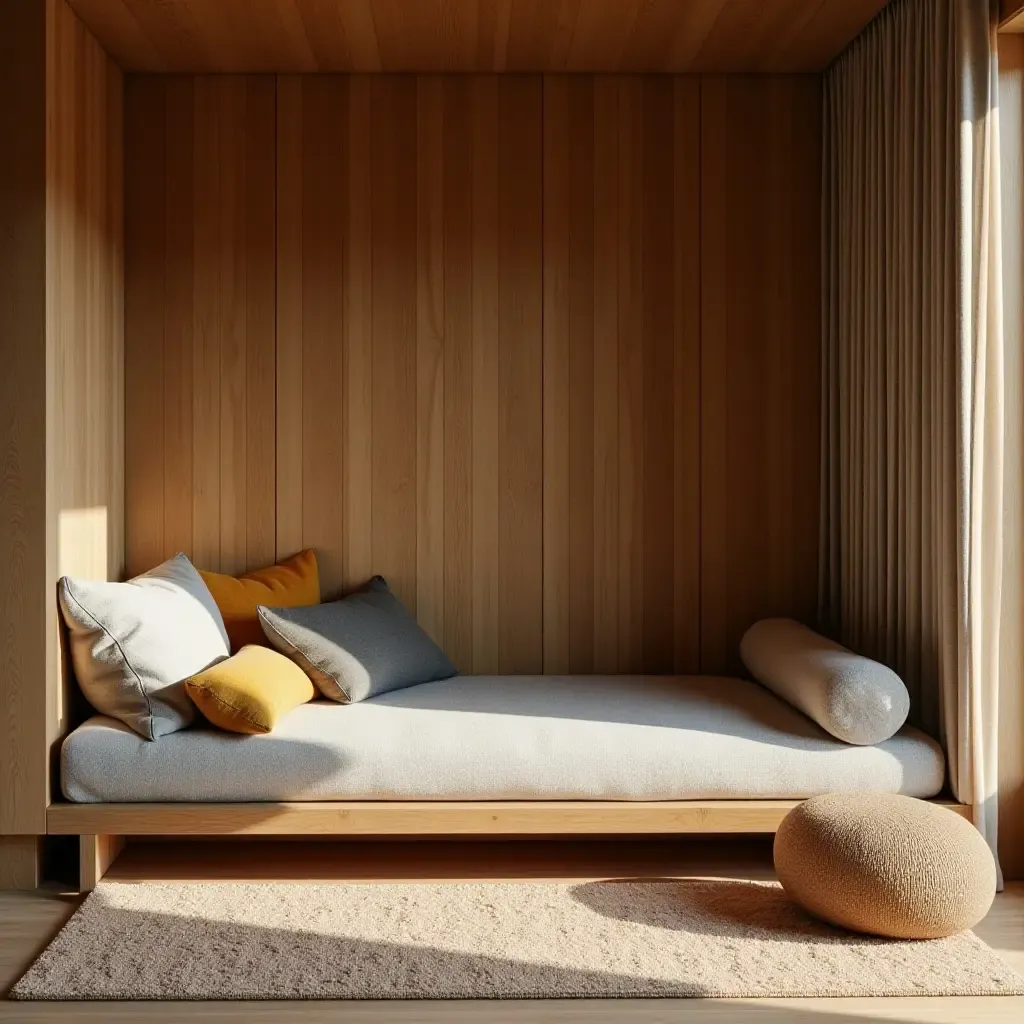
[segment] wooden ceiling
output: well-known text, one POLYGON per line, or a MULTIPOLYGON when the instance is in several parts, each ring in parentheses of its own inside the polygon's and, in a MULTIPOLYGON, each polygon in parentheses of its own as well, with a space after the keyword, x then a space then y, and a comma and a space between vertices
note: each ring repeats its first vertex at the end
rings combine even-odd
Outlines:
POLYGON ((822 70, 885 5, 888 0, 67 0, 105 48, 127 70, 161 72, 431 72, 435 71, 516 72, 802 72, 822 70))

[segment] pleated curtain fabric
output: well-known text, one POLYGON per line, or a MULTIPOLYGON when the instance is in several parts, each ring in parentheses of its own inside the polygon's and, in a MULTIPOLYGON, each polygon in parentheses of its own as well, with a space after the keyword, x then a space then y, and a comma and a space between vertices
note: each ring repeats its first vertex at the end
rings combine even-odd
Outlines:
POLYGON ((983 0, 894 0, 828 71, 825 82, 822 619, 843 642, 894 667, 905 679, 912 695, 911 720, 945 742, 953 793, 974 808, 975 822, 995 850, 996 828, 998 698, 1003 597, 1003 344, 1001 319, 996 27, 998 4, 983 0))

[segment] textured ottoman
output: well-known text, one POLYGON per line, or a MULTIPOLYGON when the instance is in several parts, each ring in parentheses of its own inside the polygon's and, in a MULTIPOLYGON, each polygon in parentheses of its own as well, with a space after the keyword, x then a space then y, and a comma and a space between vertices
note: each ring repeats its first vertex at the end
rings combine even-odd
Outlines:
POLYGON ((951 810, 907 797, 875 793, 821 795, 805 802, 788 814, 776 834, 774 849, 775 870, 788 896, 809 913, 839 927, 881 936, 909 939, 942 938, 972 927, 990 910, 997 880, 994 861, 986 842, 970 823, 951 810))

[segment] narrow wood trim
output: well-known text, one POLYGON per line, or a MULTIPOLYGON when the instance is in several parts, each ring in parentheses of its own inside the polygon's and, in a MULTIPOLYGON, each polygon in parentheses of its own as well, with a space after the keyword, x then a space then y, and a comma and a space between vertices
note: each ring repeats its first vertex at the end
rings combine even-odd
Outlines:
MULTIPOLYGON (((613 802, 360 802, 204 804, 200 803, 52 804, 48 810, 47 823, 50 834, 186 835, 373 835, 676 834, 774 833, 787 813, 801 802, 797 800, 731 801, 613 802)), ((936 801, 968 817, 969 809, 963 805, 936 801)))
POLYGON ((125 847, 125 837, 121 835, 101 834, 83 834, 80 838, 80 857, 79 861, 80 889, 83 893, 92 891, 103 877, 125 847))
POLYGON ((1000 7, 1000 31, 1024 32, 1024 0, 1001 0, 1000 7))
POLYGON ((0 891, 9 890, 30 890, 38 888, 41 878, 41 837, 34 835, 0 835, 0 891))

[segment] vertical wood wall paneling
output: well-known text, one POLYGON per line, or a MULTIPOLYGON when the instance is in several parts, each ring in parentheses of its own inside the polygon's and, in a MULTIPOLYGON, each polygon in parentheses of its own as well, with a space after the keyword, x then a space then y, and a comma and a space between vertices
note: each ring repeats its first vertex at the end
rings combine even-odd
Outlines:
POLYGON ((275 551, 275 299, 276 81, 270 76, 197 78, 194 93, 193 208, 195 212, 193 244, 193 555, 200 565, 231 573, 271 562, 275 551))
MULTIPOLYGON (((169 181, 182 176, 178 156, 192 151, 191 98, 188 105, 187 135, 180 121, 168 151, 168 80, 146 76, 129 78, 125 88, 125 375, 126 571, 133 576, 159 563, 165 555, 165 476, 175 477, 173 467, 187 466, 174 491, 171 523, 175 539, 189 541, 181 550, 191 551, 192 511, 191 374, 164 373, 165 350, 169 348, 175 361, 191 368, 192 246, 175 247, 176 259, 167 260, 166 224, 187 224, 190 238, 193 223, 192 203, 175 203, 173 218, 169 181), (165 346, 166 321, 182 325, 184 331, 173 331, 165 346), (187 289, 180 288, 185 253, 189 259, 187 289), (170 297, 164 291, 167 278, 176 284, 170 297), (187 416, 178 424, 176 413, 187 405, 187 416), (188 497, 187 509, 180 506, 182 495, 188 497), (167 414, 165 396, 174 411, 167 414)), ((191 186, 190 166, 184 176, 191 186)), ((186 80, 190 99, 192 80, 186 80)))
POLYGON ((423 512, 417 501, 417 461, 418 447, 417 366, 420 331, 417 305, 418 291, 417 80, 407 75, 372 78, 373 129, 370 153, 372 180, 370 203, 372 220, 371 417, 361 428, 372 431, 372 559, 375 571, 385 576, 399 597, 415 613, 417 598, 417 520, 423 512))
MULTIPOLYGON (((143 570, 158 563, 167 554, 193 551, 193 496, 195 435, 193 409, 193 316, 195 289, 195 235, 194 200, 195 120, 196 84, 190 77, 163 79, 162 116, 156 118, 154 145, 164 161, 156 179, 163 183, 167 200, 145 215, 154 217, 153 227, 164 245, 149 271, 158 277, 152 286, 165 297, 159 342, 163 356, 153 360, 159 375, 142 399, 158 393, 163 416, 163 432, 152 440, 161 456, 152 470, 162 498, 162 548, 132 569, 143 570)), ((145 263, 154 258, 152 252, 132 253, 129 258, 140 257, 145 263)), ((160 522, 140 524, 145 537, 147 527, 159 528, 160 522)), ((146 351, 135 354, 144 365, 150 360, 146 351)), ((140 454, 144 460, 153 456, 144 446, 140 454)), ((147 249, 145 238, 138 248, 147 249)), ((153 116, 143 109, 141 117, 153 116)), ((139 187, 133 180, 128 187, 139 187)), ((127 243, 134 243, 130 232, 127 243)), ((139 439, 145 446, 148 438, 139 439)))
POLYGON ((373 574, 373 495, 372 482, 373 436, 367 426, 371 421, 372 398, 372 300, 374 287, 372 261, 373 223, 370 199, 373 168, 369 158, 374 114, 373 106, 372 81, 369 77, 354 77, 349 80, 348 152, 353 155, 348 164, 348 256, 344 270, 345 322, 344 371, 346 404, 345 445, 342 457, 345 481, 345 525, 338 553, 344 572, 341 582, 350 586, 359 585, 373 574))
MULTIPOLYGON (((364 311, 363 338, 352 338, 345 315, 346 273, 349 260, 371 261, 372 249, 368 244, 359 252, 348 228, 349 214, 357 206, 366 208, 372 220, 371 197, 372 167, 361 188, 350 186, 351 150, 345 143, 350 130, 350 80, 332 78, 304 83, 300 112, 302 145, 301 278, 302 321, 299 332, 278 337, 279 365, 300 351, 301 389, 298 399, 302 425, 302 531, 297 547, 315 547, 321 559, 321 584, 327 597, 344 581, 345 494, 353 487, 345 472, 345 448, 348 423, 344 416, 345 355, 349 345, 363 341, 368 355, 372 341, 369 303, 364 311)), ((369 359, 360 368, 367 397, 373 379, 369 359)), ((372 438, 369 419, 372 406, 367 400, 362 430, 372 438)), ((367 464, 363 481, 372 506, 372 482, 367 464)), ((372 560, 372 532, 362 538, 372 560)), ((369 159, 369 136, 363 139, 362 159, 369 159)), ((281 180, 279 193, 289 187, 281 180)), ((279 261, 288 257, 279 251, 279 261)))
POLYGON ((382 574, 463 669, 516 664, 540 670, 541 252, 540 81, 386 76, 371 78, 321 77, 280 79, 278 131, 278 555, 306 545, 318 550, 325 597, 360 584, 372 573, 382 574), (305 425, 300 435, 294 428, 299 409, 305 425))
POLYGON ((500 625, 500 466, 500 356, 499 334, 500 246, 499 193, 501 185, 498 123, 500 79, 487 77, 477 80, 470 94, 471 109, 468 142, 470 158, 470 247, 471 271, 462 278, 462 288, 469 282, 471 316, 470 343, 471 375, 466 400, 471 408, 470 503, 472 652, 473 672, 495 671, 502 666, 499 647, 500 625))
MULTIPOLYGON (((67 574, 96 579, 118 579, 124 564, 123 198, 122 193, 122 74, 62 0, 47 3, 47 342, 50 386, 47 459, 50 491, 47 518, 54 559, 46 578, 51 579, 67 574)), ((55 684, 48 717, 50 745, 66 733, 80 704, 62 667, 57 615, 52 593, 48 595, 47 624, 55 684)))
MULTIPOLYGON (((817 354, 797 369, 817 306, 817 174, 807 174, 819 127, 804 80, 771 80, 767 102, 741 83, 728 93, 727 124, 705 131, 703 170, 700 157, 701 84, 689 78, 489 76, 282 76, 277 79, 275 137, 263 138, 254 119, 269 103, 261 79, 140 79, 130 84, 128 143, 141 177, 131 184, 129 354, 141 387, 134 396, 130 554, 142 569, 181 548, 206 565, 235 570, 310 546, 318 550, 325 599, 382 572, 463 671, 686 671, 724 667, 746 619, 770 606, 800 615, 814 586, 816 539, 817 426, 804 430, 817 403, 817 354), (787 149, 758 123, 764 116, 792 137, 802 116, 810 128, 784 143, 800 154, 796 186, 785 177, 787 149), (737 154, 770 175, 761 195, 723 161, 737 154), (723 243, 699 243, 701 216, 714 222, 723 243), (242 172, 263 167, 273 153, 276 182, 242 172), (237 174, 249 182, 236 197, 227 193, 237 174), (757 394, 763 376, 780 395, 757 394), (714 177, 701 207, 701 175, 714 177), (192 166, 183 184, 171 162, 192 166), (771 487, 760 456, 773 459, 771 487), (805 522, 804 491, 816 512, 805 522)), ((712 115, 724 85, 712 81, 712 115)))
POLYGON ((4 467, 0 477, 0 578, 3 582, 0 643, 0 887, 33 886, 38 876, 39 835, 45 832, 45 811, 50 798, 53 745, 71 724, 71 694, 64 685, 54 584, 63 572, 101 579, 117 576, 122 566, 123 468, 121 114, 121 74, 62 0, 11 6, 0 42, 0 84, 10 101, 0 116, 2 134, 18 157, 3 164, 1 196, 0 332, 9 342, 0 395, 4 467))
POLYGON ((443 641, 446 632, 444 519, 445 513, 444 416, 445 403, 444 348, 444 79, 438 75, 418 79, 417 127, 416 354, 416 565, 415 569, 417 619, 431 635, 443 641))
POLYGON ((542 78, 516 76, 499 78, 498 93, 499 157, 498 198, 500 234, 499 243, 499 446, 496 456, 499 468, 499 641, 496 653, 502 670, 517 673, 536 673, 543 669, 543 520, 542 515, 543 487, 542 310, 543 306, 542 181, 542 78))
POLYGON ((273 561, 276 550, 276 80, 270 76, 177 78, 131 77, 126 92, 126 203, 127 207, 126 366, 129 433, 126 442, 128 571, 140 572, 182 549, 204 568, 238 571, 273 561))
POLYGON ((301 549, 303 534, 303 416, 302 412, 303 348, 303 266, 304 202, 303 80, 297 76, 279 76, 277 89, 276 300, 276 554, 280 559, 301 549))
POLYGON ((696 79, 548 76, 545 81, 544 386, 545 672, 699 671, 699 85, 696 79))
POLYGON ((738 670, 738 644, 744 630, 762 616, 784 615, 814 622, 816 609, 820 412, 820 83, 815 76, 780 76, 767 79, 736 77, 702 79, 702 220, 701 303, 702 573, 701 577, 702 667, 706 673, 738 670))
POLYGON ((483 266, 474 259, 474 160, 472 144, 473 96, 482 87, 469 77, 444 78, 442 120, 443 284, 443 465, 444 511, 443 534, 444 574, 443 586, 444 614, 442 646, 458 667, 474 666, 475 609, 473 467, 477 424, 472 400, 474 375, 474 283, 483 266))

